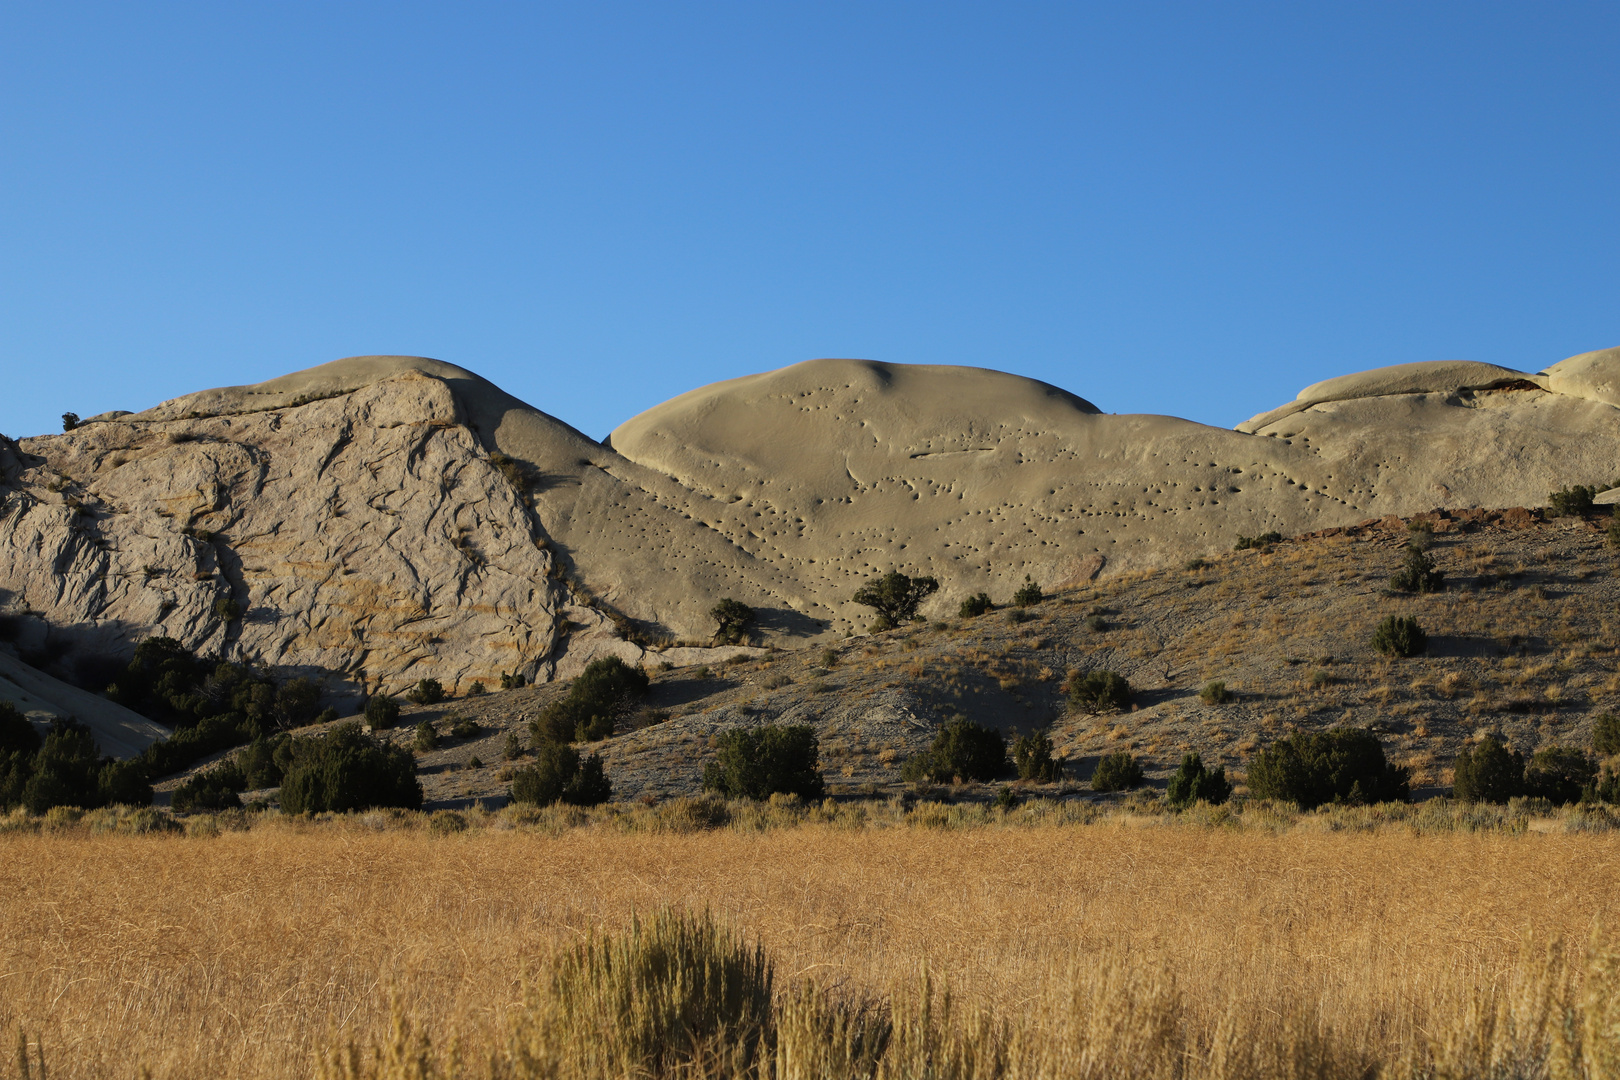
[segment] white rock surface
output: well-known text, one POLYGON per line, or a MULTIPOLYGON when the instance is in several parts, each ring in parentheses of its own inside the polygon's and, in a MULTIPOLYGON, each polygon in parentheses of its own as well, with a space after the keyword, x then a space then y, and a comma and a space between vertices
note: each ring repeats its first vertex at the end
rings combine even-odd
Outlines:
POLYGON ((1548 368, 1544 374, 1549 388, 1560 394, 1583 398, 1620 408, 1620 348, 1611 348, 1573 356, 1548 368))

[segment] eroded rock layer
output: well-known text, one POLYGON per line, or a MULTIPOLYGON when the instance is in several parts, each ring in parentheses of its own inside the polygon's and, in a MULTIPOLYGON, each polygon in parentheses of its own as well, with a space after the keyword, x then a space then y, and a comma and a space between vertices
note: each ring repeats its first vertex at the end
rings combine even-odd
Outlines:
POLYGON ((454 364, 411 357, 354 357, 261 384, 189 394, 142 413, 109 413, 69 433, 0 444, 0 607, 11 648, 34 665, 95 685, 95 667, 153 633, 175 637, 194 648, 323 678, 335 697, 436 678, 453 691, 512 672, 539 679, 571 675, 600 654, 644 664, 659 640, 671 664, 710 660, 708 609, 730 596, 758 610, 763 640, 793 645, 861 628, 872 614, 849 600, 862 581, 892 568, 938 576, 943 587, 924 612, 942 615, 980 589, 1003 601, 1027 576, 1047 587, 1227 549, 1239 535, 1292 534, 1440 507, 1536 505, 1565 484, 1609 485, 1620 471, 1620 350, 1584 354, 1535 374, 1464 362, 1406 365, 1326 381, 1233 432, 1160 415, 1111 416, 1058 387, 988 370, 825 359, 701 388, 625 422, 604 446, 454 364))

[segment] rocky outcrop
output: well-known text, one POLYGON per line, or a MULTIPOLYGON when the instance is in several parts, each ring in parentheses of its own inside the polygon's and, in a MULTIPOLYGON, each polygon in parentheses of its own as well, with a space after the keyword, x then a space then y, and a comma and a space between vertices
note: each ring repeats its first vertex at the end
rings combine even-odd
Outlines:
POLYGON ((566 594, 534 517, 481 447, 444 379, 408 372, 294 408, 209 415, 193 408, 88 425, 68 435, 23 441, 18 486, 5 503, 0 552, 9 604, 49 629, 20 636, 53 663, 72 665, 75 656, 121 655, 147 634, 166 633, 198 651, 256 660, 282 671, 328 678, 335 693, 401 685, 430 674, 454 688, 516 670, 535 677, 552 648, 566 594))
POLYGON ((1298 399, 1231 432, 1165 416, 1106 416, 1082 398, 1040 382, 992 371, 825 359, 698 389, 625 422, 604 446, 454 364, 409 357, 355 357, 252 386, 201 391, 137 414, 106 413, 72 432, 0 445, 0 634, 28 661, 95 686, 99 668, 151 633, 177 637, 189 646, 324 679, 337 697, 435 678, 453 691, 514 671, 537 680, 574 675, 596 656, 617 655, 632 663, 699 662, 728 654, 705 649, 711 606, 729 596, 756 608, 763 640, 796 645, 858 630, 872 615, 849 600, 862 581, 893 568, 936 575, 944 586, 924 611, 946 615, 969 592, 1006 599, 1026 576, 1051 586, 1227 550, 1240 534, 1303 533, 1440 507, 1539 505, 1557 486, 1611 483, 1620 457, 1620 351, 1578 356, 1537 374, 1461 362, 1380 369, 1309 386, 1298 399))

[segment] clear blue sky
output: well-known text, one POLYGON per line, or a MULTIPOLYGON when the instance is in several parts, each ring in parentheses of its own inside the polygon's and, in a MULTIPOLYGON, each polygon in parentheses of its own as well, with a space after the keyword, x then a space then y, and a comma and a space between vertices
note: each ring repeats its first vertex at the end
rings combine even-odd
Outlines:
POLYGON ((13 436, 58 430, 60 413, 144 408, 181 392, 266 378, 354 353, 423 353, 469 367, 598 438, 641 409, 703 383, 826 356, 990 366, 1055 382, 1114 412, 1164 412, 1229 426, 1324 377, 1391 363, 1461 357, 1535 369, 1576 352, 1620 344, 1620 8, 1612 4, 889 4, 6 3, 0 6, 0 431, 13 436))

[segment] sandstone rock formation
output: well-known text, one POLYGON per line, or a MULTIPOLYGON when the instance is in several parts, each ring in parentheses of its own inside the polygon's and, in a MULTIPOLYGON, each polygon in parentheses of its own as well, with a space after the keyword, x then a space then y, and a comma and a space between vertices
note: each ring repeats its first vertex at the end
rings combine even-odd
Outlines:
POLYGON ((764 638, 790 646, 861 628, 872 615, 849 600, 862 580, 893 568, 936 575, 944 586, 924 611, 938 616, 981 588, 1004 600, 1027 575, 1048 586, 1229 549, 1239 534, 1297 533, 1442 506, 1541 504, 1550 490, 1578 482, 1606 487, 1620 475, 1620 349, 1582 355, 1535 374, 1464 362, 1406 365, 1326 381, 1233 432, 1164 416, 1105 416, 1086 400, 1044 383, 987 370, 824 359, 697 389, 627 421, 602 445, 454 364, 411 357, 353 357, 258 385, 202 391, 139 413, 104 413, 70 433, 0 444, 0 605, 13 649, 29 661, 95 686, 96 667, 151 634, 326 681, 333 697, 404 686, 430 675, 454 691, 516 671, 536 680, 571 675, 598 654, 650 663, 649 646, 688 643, 656 658, 678 664, 726 655, 707 650, 709 607, 728 595, 758 608, 764 638))

